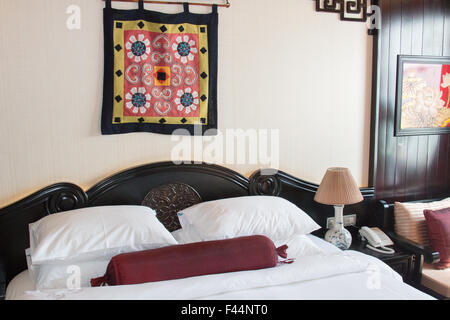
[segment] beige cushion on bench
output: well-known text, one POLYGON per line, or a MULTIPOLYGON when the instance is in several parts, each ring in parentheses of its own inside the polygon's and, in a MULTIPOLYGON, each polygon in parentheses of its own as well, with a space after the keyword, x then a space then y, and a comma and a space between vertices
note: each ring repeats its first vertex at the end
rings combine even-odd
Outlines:
POLYGON ((395 226, 395 232, 400 235, 419 244, 426 246, 429 245, 429 242, 425 217, 423 213, 424 209, 433 210, 437 210, 450 207, 450 197, 439 201, 429 202, 419 202, 415 203, 411 202, 395 202, 394 206, 395 226))
POLYGON ((422 271, 422 279, 421 284, 426 287, 436 292, 445 297, 450 298, 450 268, 444 269, 446 270, 441 270, 435 269, 432 265, 428 264, 424 264, 422 271))

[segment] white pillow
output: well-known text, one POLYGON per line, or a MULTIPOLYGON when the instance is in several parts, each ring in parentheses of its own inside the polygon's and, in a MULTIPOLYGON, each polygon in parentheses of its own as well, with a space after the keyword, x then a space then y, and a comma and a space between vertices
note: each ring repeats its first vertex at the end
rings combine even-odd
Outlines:
POLYGON ((91 279, 103 276, 105 273, 110 260, 103 260, 84 262, 73 264, 47 264, 35 265, 31 264, 30 250, 28 247, 25 251, 27 259, 28 272, 33 283, 38 290, 49 289, 71 289, 91 286, 91 279))
POLYGON ((325 251, 316 244, 306 235, 295 235, 291 238, 286 240, 279 240, 274 243, 276 247, 284 245, 285 243, 288 247, 286 251, 288 258, 297 258, 301 257, 306 256, 325 254, 325 251))
POLYGON ((305 235, 322 228, 302 210, 289 201, 279 197, 265 196, 249 196, 224 199, 200 203, 189 208, 185 209, 178 213, 180 223, 183 229, 197 234, 203 241, 212 240, 217 240, 242 236, 257 235, 264 235, 268 237, 273 241, 290 238, 294 235, 305 235))
POLYGON ((202 240, 200 236, 191 228, 186 230, 182 228, 172 232, 173 236, 179 244, 184 244, 197 242, 201 242, 202 240))
POLYGON ((59 265, 49 264, 45 264, 37 266, 38 270, 36 274, 35 283, 36 289, 40 290, 45 289, 75 289, 83 287, 91 287, 90 280, 104 275, 110 260, 96 260, 92 261, 70 264, 63 264, 59 265))
POLYGON ((48 264, 64 264, 94 260, 109 260, 115 255, 122 253, 151 249, 177 244, 177 242, 170 233, 157 219, 155 211, 147 207, 141 206, 104 206, 79 209, 51 215, 45 217, 36 222, 29 225, 31 261, 33 265, 48 264))
POLYGON ((103 260, 84 262, 73 264, 49 264, 35 265, 31 264, 30 250, 29 247, 26 251, 27 264, 30 277, 37 290, 48 289, 72 289, 80 287, 91 287, 90 280, 104 275, 110 260, 103 260))
POLYGON ((31 261, 30 248, 27 248, 25 251, 27 266, 27 268, 29 272, 30 277, 33 281, 34 285, 35 284, 38 272, 38 266, 36 266, 32 265, 31 261))

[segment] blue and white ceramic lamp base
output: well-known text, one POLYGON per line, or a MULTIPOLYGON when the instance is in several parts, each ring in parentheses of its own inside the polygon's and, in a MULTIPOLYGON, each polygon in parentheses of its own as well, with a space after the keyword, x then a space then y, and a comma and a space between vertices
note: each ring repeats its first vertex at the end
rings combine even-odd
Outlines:
POLYGON ((335 210, 335 223, 332 229, 328 230, 325 235, 325 240, 331 243, 337 247, 342 250, 347 250, 350 246, 352 242, 352 237, 349 231, 344 228, 343 214, 343 210, 344 206, 337 205, 334 206, 335 210))

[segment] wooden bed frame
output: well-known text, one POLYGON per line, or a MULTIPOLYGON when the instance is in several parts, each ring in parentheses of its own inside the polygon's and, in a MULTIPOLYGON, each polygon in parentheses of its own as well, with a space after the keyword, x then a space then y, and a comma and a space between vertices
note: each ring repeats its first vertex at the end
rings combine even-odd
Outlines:
MULTIPOLYGON (((327 217, 335 215, 332 206, 321 205, 313 200, 318 185, 301 180, 281 171, 273 175, 263 175, 261 170, 254 172, 249 179, 234 171, 220 166, 202 163, 198 164, 183 164, 177 165, 172 162, 160 162, 132 168, 112 175, 85 191, 73 183, 57 183, 44 188, 12 204, 0 209, 0 299, 4 298, 6 287, 13 277, 27 268, 24 250, 29 247, 28 225, 47 215, 78 208, 109 205, 146 205, 155 209, 161 221, 171 232, 179 228, 176 212, 198 202, 234 197, 252 195, 269 195, 282 197, 294 203, 310 215, 316 222, 325 228, 327 217)), ((361 203, 345 207, 346 214, 358 213, 357 225, 370 225, 374 207, 373 188, 360 189, 365 199, 361 203)))

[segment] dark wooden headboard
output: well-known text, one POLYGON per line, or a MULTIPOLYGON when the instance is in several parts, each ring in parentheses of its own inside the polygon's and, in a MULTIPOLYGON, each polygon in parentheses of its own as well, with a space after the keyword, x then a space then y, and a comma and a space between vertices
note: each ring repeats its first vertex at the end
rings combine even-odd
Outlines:
MULTIPOLYGON (((300 207, 322 226, 326 226, 326 219, 334 214, 332 206, 327 206, 316 203, 313 198, 318 186, 296 178, 281 171, 271 175, 265 175, 259 170, 247 178, 236 172, 221 166, 202 163, 198 164, 183 164, 177 165, 172 162, 161 162, 136 167, 117 173, 95 185, 86 191, 71 183, 58 183, 44 188, 12 204, 0 209, 0 299, 4 296, 7 284, 16 275, 27 268, 24 250, 29 247, 28 225, 47 215, 78 208, 109 205, 147 205, 152 207, 158 212, 158 217, 171 232, 179 227, 173 213, 197 202, 249 195, 270 195, 283 197, 300 207)), ((345 207, 345 213, 358 213, 358 225, 369 225, 368 221, 373 215, 373 188, 361 188, 365 200, 361 203, 345 207)))

